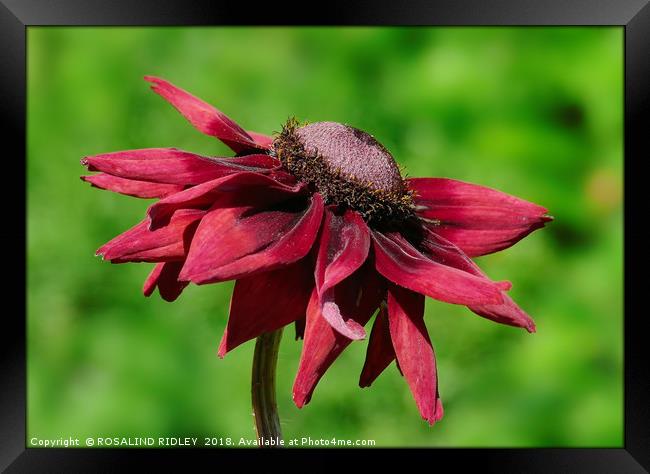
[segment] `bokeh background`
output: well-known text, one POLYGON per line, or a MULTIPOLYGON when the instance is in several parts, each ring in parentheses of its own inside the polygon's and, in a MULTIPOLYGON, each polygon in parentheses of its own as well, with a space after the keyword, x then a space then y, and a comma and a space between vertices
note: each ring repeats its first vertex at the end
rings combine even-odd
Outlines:
POLYGON ((164 77, 216 106, 249 129, 271 134, 291 115, 308 121, 330 120, 348 123, 376 135, 412 176, 446 176, 494 187, 546 206, 556 220, 509 250, 477 260, 492 278, 513 281, 512 296, 536 319, 538 334, 494 324, 460 307, 427 300, 426 319, 436 351, 445 418, 432 428, 421 420, 405 382, 393 365, 367 390, 357 386, 367 343, 353 343, 322 379, 310 404, 298 411, 289 395, 301 348, 289 327, 281 346, 278 374, 278 400, 285 437, 372 439, 382 446, 622 446, 622 164, 623 30, 612 28, 28 28, 28 437, 145 436, 202 436, 254 438, 249 390, 253 341, 220 360, 215 354, 226 320, 232 283, 188 288, 174 304, 140 294, 150 264, 111 265, 93 256, 97 247, 141 220, 149 202, 90 188, 77 177, 85 171, 78 161, 85 155, 136 148, 173 146, 210 155, 231 154, 219 141, 199 134, 141 80, 147 74, 164 77))

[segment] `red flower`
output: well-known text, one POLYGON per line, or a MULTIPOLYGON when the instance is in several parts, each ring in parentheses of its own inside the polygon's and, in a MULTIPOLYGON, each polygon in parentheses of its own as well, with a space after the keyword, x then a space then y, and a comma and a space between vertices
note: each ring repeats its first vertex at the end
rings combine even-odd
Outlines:
POLYGON ((157 198, 142 222, 101 247, 96 253, 113 262, 152 262, 156 265, 143 286, 146 297, 157 287, 164 300, 174 301, 189 283, 204 284, 236 279, 228 323, 218 351, 221 357, 242 343, 295 322, 297 336, 305 339, 292 397, 299 408, 309 401, 319 379, 351 341, 366 337, 364 327, 378 308, 359 385, 368 387, 394 359, 406 379, 424 419, 432 424, 442 417, 434 352, 423 319, 425 296, 450 303, 464 305, 479 316, 534 332, 534 321, 507 295, 511 283, 491 281, 470 258, 506 249, 550 220, 545 208, 489 188, 445 178, 403 179, 390 153, 367 133, 339 123, 321 122, 300 126, 291 119, 275 138, 246 131, 220 111, 162 79, 147 77, 154 91, 171 103, 197 130, 220 139, 238 155, 231 158, 206 157, 171 148, 133 150, 86 157, 81 163, 100 174, 81 177, 97 187, 141 198, 157 198))

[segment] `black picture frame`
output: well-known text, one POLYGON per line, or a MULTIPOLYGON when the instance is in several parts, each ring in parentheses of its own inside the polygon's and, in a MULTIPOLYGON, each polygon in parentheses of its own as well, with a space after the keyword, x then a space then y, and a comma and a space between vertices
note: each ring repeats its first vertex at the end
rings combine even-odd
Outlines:
MULTIPOLYGON (((222 1, 144 0, 0 0, 0 130, 2 135, 6 211, 2 235, 5 252, 5 280, 0 383, 0 468, 10 472, 111 472, 145 462, 149 470, 170 470, 172 458, 186 464, 195 456, 203 457, 215 469, 224 460, 242 455, 281 458, 283 462, 330 462, 335 459, 334 450, 268 450, 204 449, 200 450, 46 449, 26 448, 26 309, 25 275, 15 270, 26 267, 24 188, 22 193, 6 190, 13 183, 20 190, 26 181, 26 27, 40 25, 93 26, 124 25, 249 25, 262 24, 367 25, 378 24, 401 25, 613 25, 624 27, 625 49, 625 131, 625 226, 624 411, 624 448, 588 449, 450 449, 408 450, 409 461, 425 461, 434 469, 441 463, 457 470, 476 467, 489 472, 648 472, 650 465, 650 358, 641 303, 644 294, 641 267, 646 257, 640 250, 642 236, 639 216, 645 211, 645 202, 641 196, 642 164, 649 155, 646 138, 650 112, 650 0, 462 0, 393 2, 389 0, 339 4, 332 2, 288 8, 276 3, 253 6, 243 2, 222 1)), ((352 460, 368 457, 393 460, 398 450, 337 451, 352 460)))

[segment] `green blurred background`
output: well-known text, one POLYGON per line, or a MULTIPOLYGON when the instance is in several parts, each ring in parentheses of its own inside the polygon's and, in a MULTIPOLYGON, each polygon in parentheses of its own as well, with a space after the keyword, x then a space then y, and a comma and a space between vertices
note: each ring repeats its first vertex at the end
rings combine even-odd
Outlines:
POLYGON ((300 411, 291 402, 291 388, 302 344, 293 340, 293 327, 286 331, 279 358, 278 399, 285 437, 372 439, 382 446, 622 446, 622 131, 623 29, 614 28, 28 28, 28 438, 107 436, 179 436, 254 437, 249 392, 252 341, 220 360, 215 354, 226 320, 232 283, 188 288, 174 304, 142 296, 141 287, 150 264, 110 265, 93 256, 97 247, 141 220, 149 202, 98 190, 78 180, 85 171, 78 161, 85 155, 136 148, 173 146, 204 154, 229 155, 226 146, 198 132, 147 87, 141 76, 160 75, 220 108, 246 128, 266 133, 277 131, 290 114, 308 121, 329 120, 348 123, 372 133, 390 150, 411 176, 445 176, 494 187, 546 206, 556 221, 511 249, 478 260, 490 277, 514 282, 511 294, 535 319, 539 331, 533 335, 474 316, 465 308, 427 300, 426 320, 437 355, 445 418, 432 428, 422 421, 405 382, 393 365, 367 390, 357 386, 367 343, 353 343, 322 379, 310 404, 300 411))

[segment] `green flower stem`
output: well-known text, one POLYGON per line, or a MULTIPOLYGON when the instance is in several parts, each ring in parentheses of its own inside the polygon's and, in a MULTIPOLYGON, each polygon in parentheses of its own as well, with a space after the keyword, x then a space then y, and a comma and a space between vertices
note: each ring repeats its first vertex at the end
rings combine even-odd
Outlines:
POLYGON ((277 409, 275 381, 279 346, 282 335, 282 328, 276 331, 260 335, 256 341, 252 371, 252 405, 258 439, 262 447, 271 440, 278 441, 283 438, 277 409))

